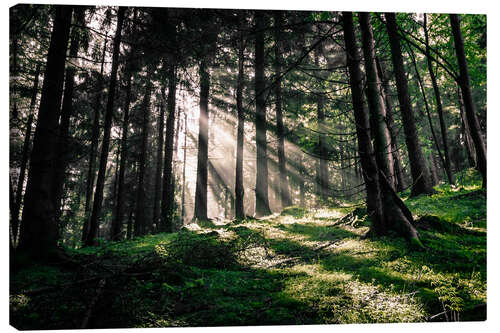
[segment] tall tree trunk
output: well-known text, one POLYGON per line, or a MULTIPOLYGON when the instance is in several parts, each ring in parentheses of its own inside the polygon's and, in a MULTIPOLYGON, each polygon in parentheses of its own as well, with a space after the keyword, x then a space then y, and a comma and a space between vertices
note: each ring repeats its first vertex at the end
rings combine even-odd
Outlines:
POLYGON ((265 82, 264 63, 264 30, 267 25, 267 19, 262 11, 255 11, 255 85, 256 107, 255 123, 256 133, 257 166, 256 179, 256 205, 255 212, 258 217, 271 214, 268 196, 268 175, 266 129, 266 97, 267 91, 265 82))
POLYGON ((425 48, 428 69, 432 84, 434 92, 436 104, 436 108, 439 118, 441 133, 444 156, 444 167, 448 180, 449 184, 454 184, 455 182, 454 176, 451 169, 450 155, 449 153, 447 135, 447 129, 444 118, 443 110, 440 93, 436 77, 434 71, 430 54, 429 39, 427 27, 427 14, 424 14, 424 26, 425 42, 426 50, 425 48))
POLYGON ((406 141, 410 163, 410 166, 413 182, 411 193, 412 197, 421 194, 431 194, 435 192, 432 187, 429 172, 426 166, 419 140, 412 109, 408 89, 408 84, 405 72, 399 36, 397 30, 396 17, 394 13, 386 13, 385 16, 387 23, 387 30, 389 38, 392 59, 396 80, 398 95, 406 141))
POLYGON ((117 26, 113 44, 113 48, 112 65, 109 84, 104 126, 104 134, 102 144, 98 174, 94 196, 93 207, 89 225, 89 230, 83 243, 84 246, 90 246, 95 245, 99 227, 99 223, 101 212, 107 162, 109 151, 111 129, 114 107, 114 102, 117 79, 117 75, 121 38, 121 32, 123 24, 124 15, 126 8, 124 7, 119 7, 118 14, 117 26))
MULTIPOLYGON (((236 219, 245 219, 244 202, 244 186, 243 165, 244 143, 244 132, 245 112, 243 108, 243 92, 244 70, 244 49, 243 33, 240 31, 238 54, 238 73, 236 93, 236 103, 238 120, 237 131, 236 169, 235 180, 235 215, 236 219)), ((241 24, 242 18, 240 18, 240 30, 241 28, 241 24)))
POLYGON ((181 209, 181 216, 182 224, 184 224, 185 212, 185 201, 186 179, 186 167, 187 145, 187 113, 185 109, 184 110, 184 138, 183 159, 183 172, 182 170, 183 176, 182 190, 181 209))
POLYGON ((276 11, 274 16, 275 18, 275 49, 274 47, 275 55, 275 72, 276 80, 275 85, 276 107, 276 117, 277 127, 276 127, 278 142, 278 159, 280 183, 279 182, 281 204, 283 208, 291 205, 291 201, 288 182, 285 151, 284 138, 283 112, 282 107, 281 75, 281 69, 282 57, 281 44, 282 16, 281 12, 276 11))
MULTIPOLYGON (((434 127, 430 112, 430 109, 426 94, 425 88, 423 84, 423 81, 420 75, 415 56, 411 48, 408 48, 410 57, 412 61, 415 71, 415 75, 417 84, 420 88, 422 95, 425 109, 429 124, 429 125, 434 143, 439 156, 440 160, 444 166, 446 162, 442 152, 441 151, 439 143, 434 127)), ((418 111, 420 108, 418 101, 417 100, 416 106, 418 111)), ((432 181, 433 185, 439 183, 434 179, 432 181)), ((431 178, 434 178, 431 169, 431 178)))
POLYGON ((32 128, 38 90, 40 68, 40 64, 37 64, 29 110, 28 120, 26 126, 26 131, 20 168, 20 172, 17 184, 16 195, 11 198, 13 204, 11 212, 11 223, 13 246, 16 247, 18 242, 19 218, 20 208, 23 197, 22 195, 24 186, 26 171, 28 161, 30 152, 32 128))
POLYGON ((481 174, 483 179, 483 188, 486 188, 487 180, 487 166, 486 147, 481 132, 478 119, 477 120, 476 108, 471 94, 470 81, 467 62, 465 55, 464 45, 460 27, 460 20, 458 14, 450 14, 450 19, 460 73, 459 80, 459 84, 462 91, 462 96, 465 108, 465 112, 467 119, 472 139, 473 140, 476 152, 477 167, 481 174))
POLYGON ((382 195, 379 180, 378 168, 370 134, 370 121, 368 111, 364 106, 363 85, 363 76, 360 69, 361 57, 358 51, 353 22, 353 17, 351 12, 342 12, 342 18, 347 59, 347 65, 349 72, 352 99, 356 128, 359 155, 367 194, 367 208, 372 220, 371 229, 374 234, 384 234, 387 229, 384 218, 382 203, 382 195))
POLYGON ((458 99, 459 101, 459 105, 461 120, 461 130, 463 134, 466 150, 470 167, 477 167, 476 155, 474 153, 474 148, 471 136, 469 127, 465 113, 463 101, 460 95, 458 99))
POLYGON ((386 114, 386 122, 390 137, 391 147, 394 163, 394 172, 396 183, 396 191, 400 192, 404 190, 407 186, 403 169, 401 156, 399 151, 399 147, 398 143, 393 114, 393 106, 390 88, 389 79, 385 70, 383 63, 376 58, 377 67, 380 78, 382 85, 381 91, 385 102, 386 114))
POLYGON ((200 108, 199 125, 198 144, 197 177, 195 195, 195 203, 194 218, 200 220, 208 220, 207 211, 207 193, 208 171, 208 133, 209 119, 208 100, 210 84, 210 76, 207 63, 205 59, 202 59, 199 66, 200 80, 200 108))
POLYGON ((125 181, 126 165, 128 161, 128 137, 129 115, 131 100, 131 88, 132 82, 131 78, 132 76, 130 63, 129 62, 125 75, 125 80, 126 84, 125 91, 125 101, 123 107, 123 120, 122 127, 123 129, 121 141, 121 149, 119 170, 118 179, 117 197, 115 210, 115 214, 112 221, 111 232, 111 240, 119 240, 123 238, 122 232, 123 228, 123 221, 125 213, 125 181))
MULTIPOLYGON (((57 152, 56 161, 54 169, 53 192, 52 196, 54 201, 54 205, 56 210, 56 218, 58 225, 62 211, 62 204, 61 200, 63 196, 64 185, 66 178, 66 171, 68 163, 68 156, 71 149, 71 143, 69 139, 70 121, 73 110, 74 80, 76 69, 72 64, 68 64, 66 71, 64 90, 59 128, 59 137, 57 145, 57 152)), ((71 40, 69 54, 70 59, 75 60, 77 56, 80 43, 79 28, 73 27, 71 34, 71 40)), ((83 8, 78 6, 74 8, 75 24, 85 26, 84 16, 85 12, 83 8)))
POLYGON ((162 232, 173 232, 173 221, 174 198, 172 195, 173 192, 171 188, 173 181, 173 149, 175 130, 176 89, 177 84, 176 77, 176 68, 172 63, 169 67, 169 72, 168 76, 169 80, 169 85, 167 101, 167 106, 168 116, 166 126, 165 154, 163 180, 162 206, 161 213, 161 221, 160 226, 162 232))
POLYGON ((157 145, 156 168, 154 186, 154 197, 153 214, 153 218, 152 223, 155 230, 159 230, 159 221, 161 209, 161 203, 162 175, 163 158, 164 138, 165 117, 165 113, 163 100, 164 99, 160 98, 159 111, 160 113, 158 121, 158 141, 157 145))
MULTIPOLYGON (((329 196, 328 164, 328 153, 325 134, 326 132, 325 120, 324 105, 323 89, 321 87, 317 94, 316 98, 317 112, 318 129, 319 133, 318 136, 319 158, 319 171, 317 175, 319 191, 320 197, 323 202, 327 200, 329 196)), ((321 48, 319 44, 315 52, 315 66, 319 69, 319 55, 321 48)), ((322 81, 318 84, 322 87, 322 81)))
POLYGON ((57 242, 59 238, 55 207, 52 200, 52 187, 53 173, 56 157, 57 135, 62 93, 63 89, 64 70, 73 8, 69 6, 55 6, 55 16, 48 53, 36 128, 33 141, 28 180, 24 203, 23 218, 18 253, 23 253, 37 259, 49 258, 57 248, 57 242))
MULTIPOLYGON (((362 76, 360 68, 360 58, 356 41, 352 17, 352 12, 343 12, 342 17, 349 75, 358 142, 358 148, 367 190, 367 207, 372 220, 370 233, 376 235, 383 235, 392 229, 412 242, 421 245, 416 229, 411 225, 412 217, 408 209, 394 191, 384 173, 377 164, 377 159, 371 142, 369 126, 372 122, 368 119, 368 111, 364 108, 362 88, 362 76)), ((366 27, 370 25, 368 13, 360 13, 359 17, 361 25, 366 27)), ((379 140, 383 137, 383 133, 375 133, 375 145, 380 146, 379 140)), ((381 132, 381 126, 374 127, 374 132, 381 132)), ((366 41, 363 46, 366 47, 366 41)))
POLYGON ((389 130, 386 121, 386 110, 382 91, 376 64, 373 33, 369 13, 359 13, 359 19, 361 32, 367 84, 366 93, 370 114, 372 132, 370 133, 374 136, 375 142, 375 151, 377 164, 391 182, 391 185, 394 185, 393 180, 394 171, 389 130))
POLYGON ((151 64, 147 70, 147 79, 141 111, 142 117, 141 148, 139 158, 139 175, 137 191, 137 197, 135 217, 134 232, 134 237, 146 235, 150 230, 150 225, 146 220, 145 207, 146 195, 145 191, 146 181, 148 149, 150 120, 150 105, 152 89, 152 82, 151 78, 154 72, 154 68, 151 64))
POLYGON ((92 197, 94 189, 94 185, 96 169, 96 161, 98 150, 100 129, 99 128, 101 109, 101 104, 103 88, 104 84, 103 79, 104 66, 106 51, 107 38, 105 37, 101 62, 100 72, 98 79, 95 93, 96 93, 93 107, 94 115, 91 133, 91 143, 89 161, 89 165, 87 179, 85 209, 85 219, 82 232, 82 242, 84 242, 88 235, 92 202, 92 197))

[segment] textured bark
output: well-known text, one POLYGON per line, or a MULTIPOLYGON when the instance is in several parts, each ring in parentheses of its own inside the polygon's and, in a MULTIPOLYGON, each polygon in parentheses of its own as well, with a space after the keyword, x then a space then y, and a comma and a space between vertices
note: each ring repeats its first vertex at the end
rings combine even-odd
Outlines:
POLYGON ((82 243, 87 239, 90 220, 88 217, 91 212, 92 198, 94 187, 96 168, 96 161, 98 150, 98 144, 100 132, 100 124, 101 104, 103 88, 103 77, 104 65, 106 50, 107 39, 104 40, 103 52, 101 60, 100 72, 96 86, 95 97, 93 108, 94 114, 93 123, 91 133, 91 143, 89 161, 89 166, 87 176, 86 196, 85 207, 85 219, 82 232, 82 243))
MULTIPOLYGON (((328 161, 328 152, 326 142, 326 138, 325 134, 326 130, 325 122, 324 103, 323 90, 322 88, 317 92, 316 99, 317 110, 318 132, 319 130, 318 138, 319 158, 317 171, 318 191, 320 197, 323 202, 327 200, 329 196, 328 161)), ((314 56, 315 60, 315 65, 318 69, 319 65, 319 55, 321 48, 319 44, 314 56)), ((320 86, 321 88, 322 82, 321 81, 320 86)))
MULTIPOLYGON (((54 170, 53 191, 52 195, 56 212, 56 217, 58 225, 62 212, 62 201, 65 179, 66 181, 66 171, 68 163, 68 156, 71 149, 70 132, 70 121, 72 116, 73 110, 74 80, 76 69, 72 64, 67 64, 66 73, 60 121, 59 126, 59 136, 57 146, 56 161, 54 170)), ((69 57, 74 60, 77 56, 80 43, 79 28, 73 27, 71 34, 71 40, 69 53, 69 57)), ((84 26, 84 8, 79 6, 74 9, 75 22, 77 25, 84 26)))
MULTIPOLYGON (((137 196, 135 217, 134 232, 135 237, 144 235, 150 232, 151 227, 146 220, 145 207, 146 196, 145 191, 145 186, 147 175, 147 159, 149 142, 150 112, 150 105, 152 89, 152 82, 149 78, 146 83, 144 94, 144 98, 141 106, 142 120, 141 141, 141 145, 139 159, 139 174, 137 190, 137 196)), ((150 78, 153 74, 154 70, 154 66, 149 66, 147 72, 147 77, 150 78)))
MULTIPOLYGON (((440 159, 444 167, 445 164, 445 159, 440 148, 439 142, 436 134, 430 112, 430 109, 424 85, 423 86, 423 81, 420 75, 415 56, 410 47, 409 52, 415 71, 415 75, 417 84, 420 88, 424 102, 424 106, 429 124, 429 125, 434 143, 440 159)), ((430 170, 430 173, 432 184, 436 185, 439 181, 437 177, 435 177, 432 170, 430 170)), ((416 106, 417 110, 421 109, 418 100, 416 106)), ((428 167, 431 168, 431 166, 428 167)))
POLYGON ((352 13, 348 12, 342 12, 342 18, 347 60, 347 65, 349 72, 349 77, 356 128, 359 155, 367 194, 367 208, 372 221, 371 230, 376 234, 384 234, 387 229, 385 223, 382 205, 382 196, 379 181, 378 169, 374 150, 371 142, 370 131, 370 122, 368 112, 364 105, 363 88, 363 76, 360 67, 361 57, 358 51, 354 29, 352 13))
POLYGON ((158 137, 156 157, 156 165, 154 185, 153 213, 152 223, 154 230, 158 230, 161 207, 160 203, 161 203, 162 176, 163 157, 164 141, 165 113, 163 100, 160 99, 159 109, 158 130, 158 137))
POLYGON ((364 54, 366 77, 367 82, 366 93, 370 114, 371 133, 375 140, 375 149, 377 164, 388 178, 392 186, 394 186, 393 177, 394 171, 392 154, 390 136, 386 121, 386 110, 382 91, 376 64, 373 33, 369 13, 359 13, 359 19, 361 30, 363 54, 364 54))
MULTIPOLYGON (((421 245, 416 229, 412 225, 412 216, 408 209, 397 195, 392 185, 384 173, 381 166, 377 165, 378 159, 371 144, 370 133, 375 131, 375 146, 381 145, 379 141, 384 135, 382 126, 376 126, 371 132, 369 128, 371 122, 368 118, 368 112, 364 107, 362 89, 362 75, 360 69, 360 58, 358 54, 352 18, 352 13, 344 12, 342 16, 347 57, 347 63, 349 71, 352 98, 358 142, 358 146, 367 192, 367 207, 372 220, 372 224, 369 233, 377 236, 387 234, 388 230, 393 230, 413 243, 421 245)), ((363 46, 367 46, 366 39, 366 29, 370 25, 368 13, 360 13, 359 17, 364 41, 363 46)), ((376 116, 375 112, 371 111, 371 116, 376 116)), ((373 43, 372 39, 368 44, 373 43)))
POLYGON ((23 150, 19 178, 18 178, 15 198, 13 195, 11 198, 13 205, 11 211, 11 223, 12 235, 15 246, 17 246, 19 223, 19 218, 20 208, 23 198, 23 191, 28 161, 30 152, 31 142, 32 128, 34 117, 35 108, 38 91, 40 64, 37 64, 32 91, 32 94, 30 104, 28 120, 26 126, 26 132, 23 144, 23 150))
MULTIPOLYGON (((243 171, 244 137, 244 132, 245 112, 243 108, 243 91, 244 69, 244 44, 242 34, 244 33, 240 32, 239 40, 238 59, 238 73, 236 93, 236 103, 238 120, 237 131, 236 169, 235 178, 235 216, 237 219, 241 219, 245 218, 244 203, 244 184, 243 171)), ((240 18, 240 30, 241 28, 241 22, 242 18, 240 18)))
POLYGON ((110 141, 111 127, 113 115, 115 94, 117 79, 117 75, 121 37, 121 32, 123 24, 124 15, 126 8, 124 7, 119 7, 118 12, 118 18, 116 31, 113 44, 113 48, 112 65, 109 84, 104 126, 104 134, 102 144, 98 174, 94 196, 93 207, 89 225, 89 230, 83 243, 84 246, 90 246, 95 245, 99 227, 99 222, 102 208, 103 194, 110 141))
MULTIPOLYGON (((281 12, 276 11, 274 16, 275 20, 275 49, 274 47, 275 55, 275 74, 276 80, 275 84, 276 110, 276 127, 278 142, 278 148, 277 146, 278 153, 279 175, 280 180, 279 185, 279 189, 281 204, 282 207, 286 207, 291 205, 291 201, 287 173, 284 138, 284 130, 283 119, 281 81, 281 63, 283 62, 281 52, 281 41, 282 19, 281 12)), ((326 170, 326 180, 328 175, 326 170)))
POLYGON ((460 20, 458 14, 450 14, 450 19, 455 47, 460 72, 459 83, 462 93, 463 103, 464 101, 465 112, 476 153, 477 167, 481 174, 483 179, 483 188, 486 188, 487 180, 487 167, 486 146, 480 130, 479 122, 477 118, 476 109, 471 93, 469 72, 465 53, 463 39, 460 28, 460 20))
POLYGON ((461 129, 463 136, 469 163, 470 167, 477 167, 476 156, 474 153, 474 150, 473 141, 472 141, 470 132, 469 127, 465 113, 463 102, 461 96, 459 98, 459 104, 461 119, 461 129))
POLYGON ((185 109, 184 114, 184 136, 183 157, 183 172, 182 170, 183 176, 182 191, 181 212, 181 216, 182 224, 184 224, 185 212, 185 201, 186 179, 186 167, 187 145, 187 134, 188 130, 187 127, 187 113, 185 109))
POLYGON ((387 30, 389 38, 392 59, 396 80, 399 101, 408 152, 413 183, 411 195, 416 196, 420 194, 430 194, 434 193, 430 179, 428 168, 426 166, 421 147, 419 141, 410 99, 408 89, 408 84, 405 72, 399 36, 397 30, 396 17, 394 13, 386 13, 385 16, 387 23, 387 30))
POLYGON ((63 85, 65 60, 68 43, 72 12, 73 8, 69 6, 55 6, 55 16, 48 53, 36 128, 34 136, 32 153, 31 154, 28 180, 24 203, 23 218, 18 253, 23 253, 37 259, 43 259, 51 256, 57 248, 57 242, 59 238, 55 207, 52 200, 52 188, 53 172, 56 158, 57 135, 63 85))
POLYGON ((399 192, 405 190, 407 186, 404 172, 402 164, 402 160, 399 148, 396 132, 393 114, 394 109, 390 89, 389 78, 382 62, 378 58, 376 59, 378 72, 382 85, 381 91, 384 97, 386 112, 386 122, 390 137, 391 147, 394 163, 394 173, 396 184, 396 191, 399 192))
POLYGON ((424 14, 424 29, 426 49, 426 53, 427 63, 428 69, 432 84, 435 97, 436 106, 436 110, 438 114, 439 118, 441 132, 441 136, 444 156, 444 166, 447 177, 450 184, 454 184, 455 182, 454 176, 451 169, 450 154, 449 154, 447 134, 447 129, 444 118, 443 109, 442 105, 440 92, 437 81, 434 71, 430 54, 429 40, 427 26, 427 14, 424 14))
POLYGON ((267 26, 267 19, 262 11, 255 11, 255 85, 256 107, 255 123, 256 135, 257 166, 256 179, 256 200, 255 213, 257 217, 263 216, 271 214, 268 196, 268 175, 266 129, 266 97, 267 91, 265 82, 264 63, 264 30, 267 26))
POLYGON ((174 200, 172 187, 173 185, 173 150, 175 130, 176 87, 177 85, 176 78, 176 69, 174 65, 170 63, 169 68, 169 84, 167 102, 167 110, 168 114, 166 126, 165 155, 164 162, 163 185, 161 213, 160 231, 165 232, 173 232, 173 220, 174 200))
POLYGON ((111 229, 111 240, 119 240, 123 238, 122 232, 123 228, 123 223, 125 212, 125 178, 126 166, 128 159, 128 138, 129 116, 131 97, 131 87, 132 83, 131 78, 132 75, 130 66, 129 64, 125 74, 125 80, 126 84, 125 91, 125 101, 123 107, 123 120, 122 127, 123 129, 121 141, 120 166, 119 164, 118 178, 117 197, 115 211, 115 216, 113 217, 111 229))
POLYGON ((208 133, 209 119, 208 100, 210 84, 210 76, 206 60, 202 59, 199 67, 200 79, 200 109, 199 124, 198 143, 197 176, 195 195, 195 201, 194 218, 200 220, 208 220, 207 211, 207 193, 208 171, 208 133))

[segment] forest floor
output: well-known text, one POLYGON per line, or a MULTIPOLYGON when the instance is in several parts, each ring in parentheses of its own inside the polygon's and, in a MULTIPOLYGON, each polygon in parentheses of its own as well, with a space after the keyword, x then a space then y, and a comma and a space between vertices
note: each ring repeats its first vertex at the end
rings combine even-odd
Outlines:
POLYGON ((486 320, 486 194, 476 181, 464 176, 457 187, 441 185, 435 195, 407 199, 403 192, 403 198, 414 215, 425 250, 415 250, 402 238, 391 236, 374 239, 364 239, 369 223, 362 207, 307 209, 292 207, 266 218, 191 225, 176 233, 152 235, 130 241, 103 244, 99 247, 74 250, 67 249, 72 261, 61 264, 33 266, 11 274, 10 313, 12 326, 21 329, 28 329, 196 326, 312 324, 486 320))

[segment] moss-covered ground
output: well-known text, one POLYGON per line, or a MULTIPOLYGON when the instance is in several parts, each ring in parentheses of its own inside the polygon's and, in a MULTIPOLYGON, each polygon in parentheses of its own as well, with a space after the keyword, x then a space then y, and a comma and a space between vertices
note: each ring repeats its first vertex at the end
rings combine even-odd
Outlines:
POLYGON ((486 315, 486 195, 472 175, 463 174, 456 186, 438 186, 436 195, 404 199, 420 226, 419 233, 426 250, 416 251, 403 239, 393 235, 375 239, 364 239, 370 223, 359 208, 351 219, 341 219, 354 208, 331 208, 308 210, 291 206, 282 212, 263 219, 252 219, 202 227, 193 226, 173 234, 159 234, 128 241, 104 244, 99 247, 68 251, 73 259, 68 263, 29 267, 11 274, 10 312, 12 325, 21 329, 28 329, 192 326, 406 322, 473 320, 484 320, 486 315))

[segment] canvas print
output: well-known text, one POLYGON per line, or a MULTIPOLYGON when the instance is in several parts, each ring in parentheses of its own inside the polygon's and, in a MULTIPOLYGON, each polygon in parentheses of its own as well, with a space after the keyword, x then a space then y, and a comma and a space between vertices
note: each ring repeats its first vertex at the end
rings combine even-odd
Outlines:
POLYGON ((19 4, 9 9, 9 125, 10 129, 9 192, 9 321, 19 330, 337 324, 486 321, 486 191, 487 187, 486 120, 486 14, 418 13, 322 11, 19 4))

